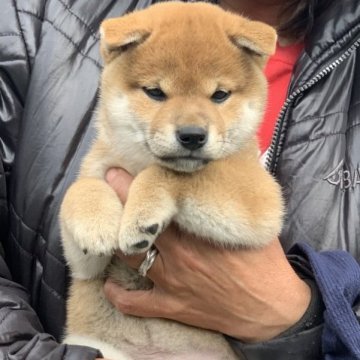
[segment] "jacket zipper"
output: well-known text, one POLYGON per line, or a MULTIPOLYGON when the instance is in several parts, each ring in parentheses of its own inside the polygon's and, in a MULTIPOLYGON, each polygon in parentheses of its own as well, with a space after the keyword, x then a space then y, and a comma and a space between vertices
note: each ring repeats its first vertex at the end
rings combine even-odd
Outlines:
POLYGON ((290 106, 298 96, 313 86, 326 76, 350 56, 352 52, 356 50, 360 45, 360 38, 355 43, 338 58, 322 70, 303 85, 295 90, 289 95, 281 109, 278 119, 277 119, 270 146, 268 152, 265 165, 267 170, 273 175, 275 175, 277 170, 278 160, 280 156, 284 142, 285 135, 288 123, 285 120, 285 116, 290 106))

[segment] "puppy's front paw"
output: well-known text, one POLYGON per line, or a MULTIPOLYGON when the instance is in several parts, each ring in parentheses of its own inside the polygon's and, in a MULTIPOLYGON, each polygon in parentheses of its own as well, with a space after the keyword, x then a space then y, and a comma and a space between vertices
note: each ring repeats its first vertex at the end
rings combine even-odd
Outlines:
POLYGON ((175 192, 170 189, 169 175, 161 168, 157 166, 152 166, 140 173, 135 179, 131 186, 125 206, 121 222, 119 237, 119 248, 126 254, 132 254, 145 252, 151 247, 158 236, 170 222, 177 211, 177 202, 175 192), (153 185, 156 180, 156 186, 153 185))
POLYGON ((113 221, 106 217, 99 214, 96 218, 79 221, 76 224, 72 229, 72 238, 82 250, 84 254, 103 256, 104 255, 112 255, 118 247, 118 243, 117 239, 119 228, 119 222, 113 221))
POLYGON ((128 221, 122 224, 119 237, 119 246, 122 252, 126 254, 132 254, 144 252, 150 248, 159 234, 160 234, 169 222, 162 217, 153 217, 139 216, 134 217, 134 221, 128 221))
POLYGON ((69 238, 81 249, 84 254, 95 255, 111 255, 118 246, 118 239, 122 210, 122 205, 114 192, 105 182, 95 179, 83 179, 72 185, 68 191, 64 199, 61 210, 61 220, 62 230, 65 235, 64 241, 69 238))

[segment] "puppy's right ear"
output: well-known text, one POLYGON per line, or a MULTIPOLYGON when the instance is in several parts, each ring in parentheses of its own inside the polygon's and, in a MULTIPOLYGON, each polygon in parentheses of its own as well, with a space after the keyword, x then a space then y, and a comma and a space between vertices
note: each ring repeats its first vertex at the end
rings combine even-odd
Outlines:
POLYGON ((100 48, 101 54, 105 62, 108 63, 131 46, 135 46, 143 42, 150 35, 151 31, 150 29, 143 25, 136 13, 134 13, 118 18, 108 19, 102 22, 100 29, 101 41, 100 48))
POLYGON ((228 36, 231 42, 240 49, 244 49, 253 55, 253 59, 259 63, 261 67, 264 67, 269 56, 274 54, 276 49, 277 35, 274 28, 264 23, 256 21, 252 21, 237 15, 227 13, 226 30, 228 36))

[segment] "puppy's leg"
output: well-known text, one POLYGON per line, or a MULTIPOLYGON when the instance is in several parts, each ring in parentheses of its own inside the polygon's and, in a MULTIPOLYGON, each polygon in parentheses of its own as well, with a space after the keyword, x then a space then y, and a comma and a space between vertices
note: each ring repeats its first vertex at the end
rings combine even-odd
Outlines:
POLYGON ((174 218, 181 228, 223 246, 232 248, 241 246, 252 247, 261 247, 275 238, 281 230, 283 210, 280 187, 260 166, 246 168, 243 163, 238 167, 236 163, 219 169, 217 164, 213 164, 211 168, 199 175, 200 179, 187 184, 180 203, 178 212, 174 218), (254 185, 251 179, 258 179, 260 185, 254 185), (236 169, 245 169, 244 173, 236 169))
POLYGON ((159 234, 170 222, 177 210, 174 189, 174 181, 166 181, 166 171, 157 166, 152 166, 139 174, 135 179, 131 186, 127 201, 125 205, 124 212, 121 223, 119 238, 119 247, 124 253, 129 254, 143 252, 150 248, 159 234))
POLYGON ((93 278, 102 273, 105 268, 108 264, 115 249, 118 248, 118 236, 122 211, 122 206, 116 194, 105 181, 99 179, 89 178, 81 178, 71 186, 67 192, 63 201, 60 213, 60 221, 62 233, 65 256, 72 271, 73 277, 83 279, 93 278))

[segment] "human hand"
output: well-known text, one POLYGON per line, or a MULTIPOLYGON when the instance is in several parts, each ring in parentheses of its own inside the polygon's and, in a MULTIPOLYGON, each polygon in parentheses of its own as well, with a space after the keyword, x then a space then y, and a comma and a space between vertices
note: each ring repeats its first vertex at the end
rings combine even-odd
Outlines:
MULTIPOLYGON (((173 224, 155 241, 159 252, 153 265, 147 275, 155 283, 152 290, 127 291, 109 280, 105 283, 104 292, 108 299, 123 313, 143 317, 155 317, 171 319, 191 325, 220 332, 247 342, 253 342, 271 339, 295 324, 302 316, 308 307, 311 295, 308 287, 296 274, 288 262, 279 242, 277 239, 261 249, 228 250, 214 247, 204 241, 179 231, 173 224)), ((122 202, 126 201, 127 192, 132 180, 130 175, 120 169, 107 174, 107 180, 118 194, 122 202)), ((119 257, 131 267, 137 269, 144 258, 144 255, 128 256, 118 253, 119 257)))

